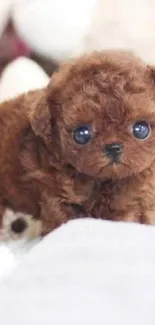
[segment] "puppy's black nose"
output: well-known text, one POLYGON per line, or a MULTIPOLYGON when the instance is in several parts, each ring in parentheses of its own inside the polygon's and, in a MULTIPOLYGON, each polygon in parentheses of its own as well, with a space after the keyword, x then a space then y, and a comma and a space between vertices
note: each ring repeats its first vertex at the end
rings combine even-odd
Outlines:
POLYGON ((119 157, 122 152, 123 147, 122 144, 117 143, 113 143, 111 144, 107 144, 104 149, 104 151, 108 157, 109 157, 115 160, 116 159, 119 157))

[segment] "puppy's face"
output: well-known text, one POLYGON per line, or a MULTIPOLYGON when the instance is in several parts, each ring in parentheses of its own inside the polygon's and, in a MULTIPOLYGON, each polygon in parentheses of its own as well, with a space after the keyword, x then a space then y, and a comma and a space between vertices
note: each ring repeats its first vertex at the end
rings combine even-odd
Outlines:
POLYGON ((69 164, 82 173, 102 179, 117 178, 122 178, 139 173, 150 165, 155 158, 155 87, 153 74, 153 70, 131 54, 120 52, 104 52, 90 55, 65 66, 54 76, 48 89, 48 102, 51 115, 52 130, 58 145, 58 149, 61 153, 61 158, 65 163, 69 164))

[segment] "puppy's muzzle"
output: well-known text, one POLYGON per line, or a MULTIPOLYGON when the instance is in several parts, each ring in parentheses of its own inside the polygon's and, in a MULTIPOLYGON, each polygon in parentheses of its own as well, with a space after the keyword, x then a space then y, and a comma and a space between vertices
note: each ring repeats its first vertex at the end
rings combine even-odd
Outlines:
POLYGON ((119 161, 119 159, 123 149, 123 145, 119 143, 111 143, 113 144, 108 144, 104 147, 104 151, 107 157, 111 159, 111 160, 115 162, 119 161))

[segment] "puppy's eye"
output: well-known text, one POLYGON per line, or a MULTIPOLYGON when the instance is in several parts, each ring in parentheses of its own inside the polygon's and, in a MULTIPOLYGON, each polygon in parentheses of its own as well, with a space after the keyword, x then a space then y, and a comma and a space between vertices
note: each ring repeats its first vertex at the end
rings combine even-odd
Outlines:
POLYGON ((135 137, 140 140, 142 140, 146 139, 149 135, 151 131, 151 127, 150 124, 145 121, 138 121, 134 123, 132 127, 132 132, 135 137))
POLYGON ((74 131, 73 136, 74 141, 78 143, 78 144, 82 144, 82 145, 86 144, 91 140, 92 136, 92 130, 90 126, 89 126, 84 125, 82 126, 77 127, 74 131))

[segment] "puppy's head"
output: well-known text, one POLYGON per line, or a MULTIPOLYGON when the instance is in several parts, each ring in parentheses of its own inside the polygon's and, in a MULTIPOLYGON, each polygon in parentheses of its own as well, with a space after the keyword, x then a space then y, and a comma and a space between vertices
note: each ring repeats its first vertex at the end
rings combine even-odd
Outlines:
POLYGON ((43 108, 37 109, 32 121, 33 128, 40 134, 39 125, 46 130, 48 134, 47 138, 54 142, 63 162, 70 165, 80 172, 95 177, 102 179, 113 178, 121 178, 136 174, 147 168, 155 158, 155 76, 154 69, 146 65, 132 54, 118 51, 105 51, 100 53, 95 53, 78 59, 62 66, 58 72, 54 74, 44 97, 45 104, 43 108))

